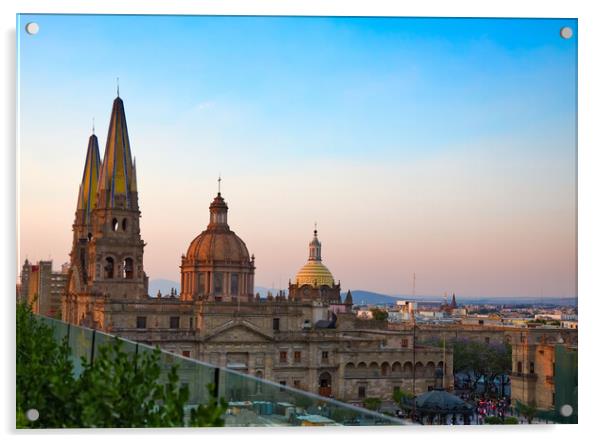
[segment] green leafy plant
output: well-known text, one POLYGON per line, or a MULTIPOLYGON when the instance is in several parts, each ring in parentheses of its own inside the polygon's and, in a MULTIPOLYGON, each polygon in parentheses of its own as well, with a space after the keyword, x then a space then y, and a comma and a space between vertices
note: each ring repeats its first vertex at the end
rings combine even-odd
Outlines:
POLYGON ((486 417, 485 418, 485 422, 486 424, 495 425, 503 424, 503 422, 501 418, 496 416, 488 416, 486 417))
POLYGON ((402 389, 396 389, 393 394, 393 399, 396 403, 401 405, 413 398, 412 394, 409 392, 402 389))
POLYGON ((375 308, 370 309, 370 310, 372 314, 372 318, 375 320, 380 321, 386 321, 388 318, 388 313, 386 310, 375 308))
POLYGON ((372 410, 378 410, 381 405, 382 401, 378 398, 366 398, 364 401, 364 405, 367 409, 372 410))
POLYGON ((516 409, 518 413, 526 418, 528 423, 532 425, 533 418, 537 415, 539 411, 538 410, 534 405, 523 404, 523 403, 517 401, 516 404, 516 409))
MULTIPOLYGON (((29 306, 22 303, 17 306, 17 427, 47 428, 76 427, 162 427, 185 426, 224 426, 222 417, 227 407, 226 402, 211 395, 208 403, 192 409, 187 419, 185 412, 185 405, 189 396, 188 386, 180 386, 177 365, 172 366, 166 376, 162 375, 160 363, 161 351, 157 349, 150 353, 132 354, 122 351, 122 341, 116 338, 99 347, 94 361, 81 360, 83 371, 79 377, 75 377, 67 339, 59 343, 53 339, 53 329, 42 322, 32 313, 29 306), (30 409, 37 409, 40 417, 35 421, 26 420, 26 412, 30 409)), ((212 386, 208 384, 209 393, 213 392, 212 386)))

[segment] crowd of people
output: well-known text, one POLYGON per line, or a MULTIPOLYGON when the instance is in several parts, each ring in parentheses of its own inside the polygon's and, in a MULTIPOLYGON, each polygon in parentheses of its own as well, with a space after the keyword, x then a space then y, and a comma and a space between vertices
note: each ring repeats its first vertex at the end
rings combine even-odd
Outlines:
POLYGON ((511 405, 509 400, 505 397, 498 399, 497 398, 477 397, 472 400, 472 401, 476 408, 475 412, 476 412, 477 423, 481 424, 485 423, 485 417, 498 417, 503 419, 511 414, 511 405))

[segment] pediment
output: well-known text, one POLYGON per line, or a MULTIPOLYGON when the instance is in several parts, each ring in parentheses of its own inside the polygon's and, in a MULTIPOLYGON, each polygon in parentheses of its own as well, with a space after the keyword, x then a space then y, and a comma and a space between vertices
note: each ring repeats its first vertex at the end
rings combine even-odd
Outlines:
POLYGON ((221 326, 205 336, 205 341, 214 342, 229 342, 244 343, 273 341, 273 337, 263 332, 254 325, 246 321, 238 322, 230 321, 221 326))

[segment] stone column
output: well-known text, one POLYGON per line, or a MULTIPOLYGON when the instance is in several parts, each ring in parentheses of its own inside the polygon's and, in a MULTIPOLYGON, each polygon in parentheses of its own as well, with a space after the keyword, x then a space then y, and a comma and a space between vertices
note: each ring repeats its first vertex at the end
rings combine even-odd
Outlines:
POLYGON ((274 349, 267 349, 264 355, 264 378, 266 379, 273 380, 273 365, 274 353, 274 349))
POLYGON ((338 368, 336 373, 333 377, 333 384, 336 383, 336 392, 333 388, 333 392, 337 399, 346 400, 345 395, 345 391, 344 387, 345 383, 344 374, 344 363, 342 358, 337 355, 337 360, 339 360, 338 368))
MULTIPOLYGON (((181 292, 184 293, 185 281, 185 271, 183 271, 181 275, 181 292)), ((169 294, 164 294, 167 295, 169 294)))

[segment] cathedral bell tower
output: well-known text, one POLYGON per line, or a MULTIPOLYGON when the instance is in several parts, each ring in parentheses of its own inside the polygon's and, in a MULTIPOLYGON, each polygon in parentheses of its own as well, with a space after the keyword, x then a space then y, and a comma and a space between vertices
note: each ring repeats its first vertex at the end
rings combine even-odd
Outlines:
POLYGON ((89 263, 89 252, 88 248, 92 233, 91 214, 96 205, 98 179, 101 166, 99 151, 98 140, 94 133, 89 138, 84 170, 81 183, 79 189, 75 218, 73 225, 73 236, 72 249, 70 254, 69 289, 72 292, 79 292, 84 291, 88 283, 89 263))
POLYGON ((135 161, 132 157, 123 102, 121 97, 114 99, 104 156, 98 180, 96 206, 91 213, 91 237, 89 234, 89 256, 88 279, 91 292, 106 295, 113 299, 139 299, 147 296, 148 280, 143 267, 143 249, 145 245, 140 234, 140 210, 139 212, 135 161))

